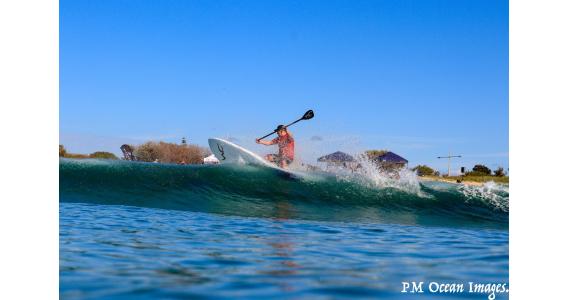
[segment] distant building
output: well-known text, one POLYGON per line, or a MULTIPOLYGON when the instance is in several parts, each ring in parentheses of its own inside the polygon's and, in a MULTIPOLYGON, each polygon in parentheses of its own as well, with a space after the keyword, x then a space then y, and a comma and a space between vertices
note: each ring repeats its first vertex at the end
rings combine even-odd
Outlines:
MULTIPOLYGON (((408 163, 408 160, 390 151, 375 151, 374 155, 367 154, 368 159, 381 169, 387 171, 394 171, 406 167, 408 163)), ((346 153, 337 150, 336 152, 323 156, 317 159, 318 162, 323 162, 332 167, 344 167, 353 170, 360 168, 361 164, 352 156, 346 153)))
POLYGON ((317 159, 319 163, 320 162, 335 163, 352 162, 356 160, 350 155, 340 151, 336 151, 336 152, 323 156, 317 159))
POLYGON ((392 152, 388 151, 388 152, 372 158, 372 160, 380 165, 381 167, 386 168, 403 168, 407 166, 408 162, 406 159, 392 152))
POLYGON ((317 159, 318 162, 322 162, 327 163, 328 166, 339 167, 343 167, 351 169, 353 169, 357 168, 358 164, 358 163, 354 158, 354 157, 346 153, 340 151, 336 151, 336 152, 323 156, 317 159))

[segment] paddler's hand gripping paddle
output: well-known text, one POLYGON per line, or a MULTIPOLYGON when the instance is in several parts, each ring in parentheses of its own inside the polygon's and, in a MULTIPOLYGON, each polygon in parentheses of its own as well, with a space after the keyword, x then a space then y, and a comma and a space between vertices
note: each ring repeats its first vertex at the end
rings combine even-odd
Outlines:
MULTIPOLYGON (((301 118, 285 126, 285 128, 286 128, 300 121, 304 120, 308 120, 314 117, 314 113, 313 110, 308 110, 301 118)), ((261 140, 277 132, 276 131, 275 129, 274 131, 262 137, 257 139, 257 140, 261 140)))

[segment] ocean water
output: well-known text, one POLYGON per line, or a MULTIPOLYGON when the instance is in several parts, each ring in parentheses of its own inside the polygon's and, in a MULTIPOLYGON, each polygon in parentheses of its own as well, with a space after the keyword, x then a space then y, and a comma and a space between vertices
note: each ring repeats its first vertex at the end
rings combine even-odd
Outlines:
MULTIPOLYGON (((508 250, 508 188, 493 184, 477 187, 466 187, 441 183, 421 182, 411 176, 390 180, 375 174, 340 174, 312 173, 300 178, 287 178, 271 170, 247 166, 183 166, 97 160, 64 160, 60 160, 60 296, 64 299, 223 299, 353 299, 357 298, 426 299, 491 299, 491 292, 468 293, 468 284, 508 284, 509 265, 508 250), (465 293, 437 293, 427 290, 430 282, 465 284, 465 293), (424 282, 424 293, 401 293, 403 282, 424 282)), ((494 293, 495 299, 508 299, 508 293, 494 293)))

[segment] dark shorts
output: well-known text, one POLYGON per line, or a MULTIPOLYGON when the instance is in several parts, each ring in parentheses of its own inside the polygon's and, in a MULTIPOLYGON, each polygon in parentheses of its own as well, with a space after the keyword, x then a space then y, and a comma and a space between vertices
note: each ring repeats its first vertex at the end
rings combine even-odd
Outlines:
POLYGON ((285 156, 281 156, 277 154, 269 154, 269 155, 272 159, 271 161, 279 165, 280 165, 280 163, 284 161, 288 165, 292 163, 293 161, 294 160, 290 158, 285 156))

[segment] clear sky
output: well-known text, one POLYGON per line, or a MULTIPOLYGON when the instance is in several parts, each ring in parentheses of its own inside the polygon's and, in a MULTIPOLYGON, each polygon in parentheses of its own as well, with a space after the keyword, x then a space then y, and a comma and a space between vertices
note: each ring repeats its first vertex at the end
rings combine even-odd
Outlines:
POLYGON ((339 149, 351 153, 367 149, 388 149, 408 159, 411 166, 425 163, 443 171, 447 163, 435 157, 449 153, 463 155, 454 168, 482 163, 494 168, 500 165, 508 169, 508 59, 508 1, 495 0, 402 1, 398 0, 350 1, 152 1, 60 0, 60 141, 69 151, 87 153, 99 150, 120 153, 119 146, 124 143, 139 143, 149 140, 180 141, 185 135, 191 143, 207 146, 207 137, 232 137, 245 146, 260 152, 270 150, 254 144, 254 138, 269 132, 277 125, 295 120, 310 108, 316 112, 315 118, 292 127, 300 154, 306 161, 339 149))

